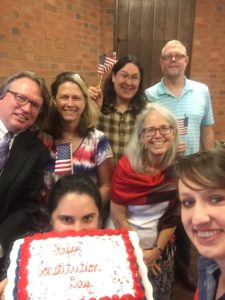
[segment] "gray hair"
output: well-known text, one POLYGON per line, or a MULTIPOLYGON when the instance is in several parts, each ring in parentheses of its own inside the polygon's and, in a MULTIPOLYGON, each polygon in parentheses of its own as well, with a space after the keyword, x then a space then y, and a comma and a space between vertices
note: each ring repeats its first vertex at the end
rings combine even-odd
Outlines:
POLYGON ((142 173, 146 172, 147 167, 149 167, 152 162, 149 156, 148 151, 146 147, 141 138, 141 133, 143 128, 143 124, 146 117, 154 111, 158 113, 164 117, 174 129, 175 139, 171 147, 167 151, 163 159, 161 164, 161 168, 164 169, 172 163, 176 156, 177 149, 178 143, 178 133, 176 120, 174 116, 166 107, 162 106, 157 103, 148 103, 145 109, 141 112, 136 121, 135 128, 131 137, 125 149, 125 154, 127 155, 130 162, 134 170, 142 173))
POLYGON ((41 111, 37 118, 36 123, 35 121, 34 127, 39 127, 42 123, 47 117, 49 110, 49 101, 50 97, 48 89, 43 78, 39 77, 38 75, 33 72, 29 71, 21 71, 7 78, 0 87, 0 99, 4 98, 7 92, 10 88, 12 83, 19 79, 23 78, 27 78, 37 83, 38 87, 39 87, 41 96, 43 100, 42 110, 41 111))

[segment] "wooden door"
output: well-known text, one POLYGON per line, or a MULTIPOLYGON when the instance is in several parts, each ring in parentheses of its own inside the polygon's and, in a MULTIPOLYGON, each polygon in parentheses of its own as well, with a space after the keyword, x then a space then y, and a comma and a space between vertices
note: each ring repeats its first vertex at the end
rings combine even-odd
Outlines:
MULTIPOLYGON (((137 56, 144 67, 144 88, 148 87, 159 81, 161 79, 162 75, 159 63, 160 54, 163 47, 167 41, 174 39, 180 40, 187 48, 188 53, 191 58, 192 41, 194 24, 195 0, 116 0, 116 17, 115 34, 114 49, 116 49, 118 58, 131 54, 137 56)), ((186 72, 189 74, 190 64, 186 72)))

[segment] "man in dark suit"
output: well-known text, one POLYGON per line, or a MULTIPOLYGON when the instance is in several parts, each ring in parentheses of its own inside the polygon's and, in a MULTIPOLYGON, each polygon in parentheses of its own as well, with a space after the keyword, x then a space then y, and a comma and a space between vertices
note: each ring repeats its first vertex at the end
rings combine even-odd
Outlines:
POLYGON ((11 139, 8 144, 8 151, 5 162, 3 159, 3 149, 0 159, 1 163, 0 176, 0 269, 9 244, 19 236, 32 228, 31 216, 37 212, 40 206, 39 199, 43 184, 43 172, 44 166, 49 158, 49 153, 47 149, 36 136, 35 129, 46 116, 48 109, 49 96, 47 88, 43 80, 33 73, 28 71, 24 71, 16 74, 5 81, 0 88, 0 148, 5 134, 10 134, 11 139))

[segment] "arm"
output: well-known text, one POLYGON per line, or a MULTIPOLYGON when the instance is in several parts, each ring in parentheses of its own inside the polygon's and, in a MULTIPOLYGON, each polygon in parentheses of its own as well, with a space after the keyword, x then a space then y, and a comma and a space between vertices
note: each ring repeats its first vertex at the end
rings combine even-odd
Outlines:
POLYGON ((118 228, 127 228, 128 230, 132 230, 130 225, 127 221, 126 214, 127 210, 127 206, 123 205, 120 205, 115 203, 111 201, 110 206, 110 215, 115 227, 118 228))
MULTIPOLYGON (((172 238, 175 231, 176 227, 171 227, 173 228, 169 228, 161 230, 158 236, 157 240, 155 244, 159 246, 163 250, 165 249, 168 243, 171 239, 172 238)), ((158 249, 157 249, 158 251, 160 250, 158 249)))
POLYGON ((201 150, 210 150, 214 148, 214 135, 213 130, 211 125, 207 125, 209 126, 205 126, 201 127, 201 150))
POLYGON ((151 249, 149 249, 143 250, 144 254, 143 259, 144 257, 144 261, 147 266, 156 277, 157 275, 157 274, 161 272, 161 269, 159 264, 157 264, 157 259, 161 256, 162 252, 166 247, 168 243, 173 235, 176 227, 171 227, 173 228, 169 228, 161 230, 159 234, 156 242, 155 245, 157 245, 161 248, 154 247, 151 249))
POLYGON ((114 166, 113 159, 114 158, 110 157, 106 159, 98 166, 97 167, 97 173, 99 189, 101 194, 103 205, 103 206, 106 205, 109 200, 110 196, 111 184, 111 182, 113 171, 114 166))
POLYGON ((7 282, 7 278, 3 279, 5 280, 0 281, 0 300, 4 300, 4 292, 7 282))

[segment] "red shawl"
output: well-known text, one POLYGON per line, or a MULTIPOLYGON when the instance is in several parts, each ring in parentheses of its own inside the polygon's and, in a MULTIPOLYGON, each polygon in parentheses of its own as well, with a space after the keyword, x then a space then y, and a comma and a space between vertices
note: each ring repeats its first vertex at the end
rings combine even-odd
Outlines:
POLYGON ((123 156, 119 161, 114 172, 112 182, 112 188, 111 197, 112 201, 118 204, 131 205, 141 205, 173 200, 177 199, 176 187, 176 183, 174 171, 172 167, 170 167, 165 170, 160 172, 154 176, 138 173, 133 169, 127 157, 123 156))

